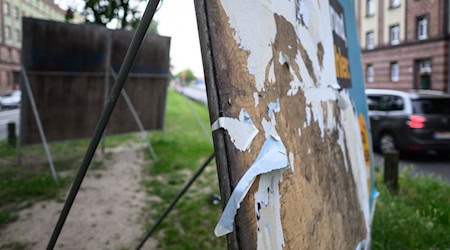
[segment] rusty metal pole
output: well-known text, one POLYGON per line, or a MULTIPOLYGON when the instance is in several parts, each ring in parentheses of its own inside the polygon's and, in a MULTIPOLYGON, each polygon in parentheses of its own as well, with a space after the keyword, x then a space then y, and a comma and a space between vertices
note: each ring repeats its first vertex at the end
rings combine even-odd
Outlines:
POLYGON ((11 146, 16 146, 17 139, 16 138, 16 124, 14 122, 10 122, 7 124, 8 132, 8 144, 11 146))
POLYGON ((398 186, 399 164, 399 155, 398 151, 392 150, 394 151, 388 151, 384 153, 384 183, 388 188, 391 192, 397 193, 398 191, 398 186))

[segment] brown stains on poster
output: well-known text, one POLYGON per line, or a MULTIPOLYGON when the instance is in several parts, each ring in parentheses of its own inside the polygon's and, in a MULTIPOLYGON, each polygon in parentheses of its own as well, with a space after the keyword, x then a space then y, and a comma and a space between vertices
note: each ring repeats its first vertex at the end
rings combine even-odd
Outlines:
POLYGON ((319 64, 321 69, 323 68, 323 62, 324 50, 323 46, 321 42, 320 41, 317 45, 317 55, 319 64))
MULTIPOLYGON (((298 39, 294 27, 280 15, 274 15, 277 31, 274 42, 270 44, 273 56, 261 74, 265 74, 264 91, 257 92, 254 76, 249 73, 247 60, 249 53, 240 48, 234 37, 235 31, 229 26, 228 19, 219 1, 207 1, 210 36, 210 45, 212 50, 215 75, 215 83, 220 96, 219 110, 223 116, 238 117, 240 110, 244 107, 260 132, 254 140, 249 151, 241 152, 235 148, 229 137, 225 136, 226 152, 218 152, 227 154, 229 172, 232 177, 231 184, 233 188, 255 160, 265 140, 264 130, 261 124, 263 119, 270 120, 267 104, 279 100, 281 109, 275 114, 277 131, 289 154, 294 153, 295 171, 286 170, 283 175, 283 180, 280 185, 281 201, 281 216, 286 249, 353 249, 365 236, 364 221, 357 197, 355 185, 351 171, 345 170, 344 153, 337 143, 338 132, 325 133, 322 139, 319 125, 312 120, 309 126, 304 127, 306 120, 306 100, 302 88, 293 96, 287 96, 291 81, 296 77, 301 81, 305 77, 310 77, 317 83, 317 78, 310 56, 298 39), (295 60, 298 56, 306 65, 309 76, 301 75, 299 66, 295 60), (268 81, 272 66, 274 71, 274 83, 268 81), (259 103, 256 107, 253 95, 255 91, 259 97, 259 103)), ((237 213, 236 223, 240 249, 256 249, 256 219, 254 197, 259 178, 257 178, 237 213)), ((323 67, 323 45, 318 42, 318 56, 320 67, 323 67)), ((331 105, 335 116, 340 115, 337 103, 331 102, 323 105, 331 105)), ((214 133, 227 133, 221 130, 214 133)))

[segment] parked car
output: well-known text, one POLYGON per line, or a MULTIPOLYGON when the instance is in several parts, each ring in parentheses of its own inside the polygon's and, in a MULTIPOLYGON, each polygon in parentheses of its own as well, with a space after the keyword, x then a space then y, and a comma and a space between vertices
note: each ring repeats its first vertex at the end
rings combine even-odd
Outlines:
POLYGON ((21 99, 21 92, 20 90, 16 90, 2 95, 0 97, 0 109, 11 108, 16 108, 20 107, 21 99))
POLYGON ((375 148, 382 152, 394 149, 405 152, 415 152, 419 151, 426 152, 432 151, 450 153, 450 96, 438 91, 421 90, 407 91, 403 91, 380 89, 367 89, 366 91, 373 142, 375 148))

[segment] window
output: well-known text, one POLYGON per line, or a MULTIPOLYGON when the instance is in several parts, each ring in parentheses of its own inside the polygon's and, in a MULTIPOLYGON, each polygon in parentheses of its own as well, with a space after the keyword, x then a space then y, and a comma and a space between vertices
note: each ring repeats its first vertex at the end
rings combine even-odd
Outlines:
POLYGON ((390 8, 396 8, 400 6, 400 0, 390 0, 390 8))
POLYGON ((8 16, 9 14, 10 16, 10 6, 8 2, 5 2, 4 5, 4 15, 8 16))
POLYGON ((8 26, 6 26, 5 29, 5 39, 9 40, 10 38, 11 40, 11 28, 8 26))
POLYGON ((375 5, 374 1, 376 0, 366 0, 366 16, 373 16, 375 13, 375 5))
POLYGON ((20 15, 18 7, 14 7, 14 16, 16 19, 20 19, 20 15))
POLYGON ((390 66, 391 80, 393 82, 398 82, 399 80, 399 67, 397 62, 391 62, 390 66))
POLYGON ((392 45, 396 45, 400 43, 400 36, 399 38, 400 33, 400 29, 398 24, 396 25, 394 25, 390 26, 390 44, 392 45))
POLYGON ((15 40, 17 41, 21 41, 20 32, 17 28, 15 31, 15 40))
POLYGON ((396 111, 403 110, 404 108, 404 104, 403 100, 400 96, 396 96, 392 95, 393 96, 387 96, 387 110, 390 111, 396 111))
POLYGON ((417 39, 422 40, 427 39, 428 37, 428 18, 425 16, 421 16, 417 18, 417 39))
POLYGON ((424 99, 420 98, 422 99, 417 99, 412 101, 414 113, 425 114, 441 114, 450 115, 450 99, 448 98, 441 98, 437 99, 437 98, 430 99, 428 98, 424 99))
POLYGON ((374 47, 374 35, 373 31, 371 31, 366 33, 366 48, 369 49, 373 49, 374 47))
POLYGON ((432 72, 431 61, 432 60, 427 59, 425 60, 421 60, 419 64, 419 69, 420 73, 430 73, 432 72))
POLYGON ((374 68, 372 64, 368 64, 366 68, 366 76, 367 82, 371 82, 370 83, 374 81, 374 68))
POLYGON ((367 102, 369 110, 374 111, 400 111, 404 109, 404 102, 402 97, 393 95, 368 95, 367 98, 367 102))
POLYGON ((8 62, 12 62, 12 49, 10 48, 8 48, 8 62))

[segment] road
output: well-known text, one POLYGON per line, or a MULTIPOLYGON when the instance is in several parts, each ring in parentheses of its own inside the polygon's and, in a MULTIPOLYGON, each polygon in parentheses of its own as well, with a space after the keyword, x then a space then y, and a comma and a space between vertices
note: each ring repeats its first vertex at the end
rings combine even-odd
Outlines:
POLYGON ((207 98, 205 85, 191 85, 183 87, 180 90, 181 93, 187 97, 203 104, 203 105, 207 105, 207 98))
MULTIPOLYGON (((450 155, 446 156, 442 155, 422 154, 408 155, 400 154, 400 169, 412 168, 412 174, 430 174, 438 176, 442 178, 448 182, 450 182, 450 155)), ((380 166, 378 167, 383 168, 384 164, 384 159, 382 155, 375 153, 374 162, 375 166, 380 166)))
MULTIPOLYGON (((411 167, 414 174, 424 173, 425 174, 432 174, 440 177, 450 182, 450 155, 445 157, 444 156, 426 155, 407 155, 405 156, 401 155, 400 168, 403 169, 407 167, 411 167)), ((206 93, 206 89, 202 86, 197 85, 195 86, 185 86, 179 91, 190 98, 202 103, 206 105, 207 101, 206 93)), ((382 168, 384 163, 383 156, 379 154, 375 154, 374 160, 374 164, 382 168)))
POLYGON ((19 134, 20 110, 21 109, 15 109, 11 110, 6 110, 0 111, 0 140, 3 140, 7 138, 7 126, 8 122, 15 122, 16 124, 16 134, 19 134))

